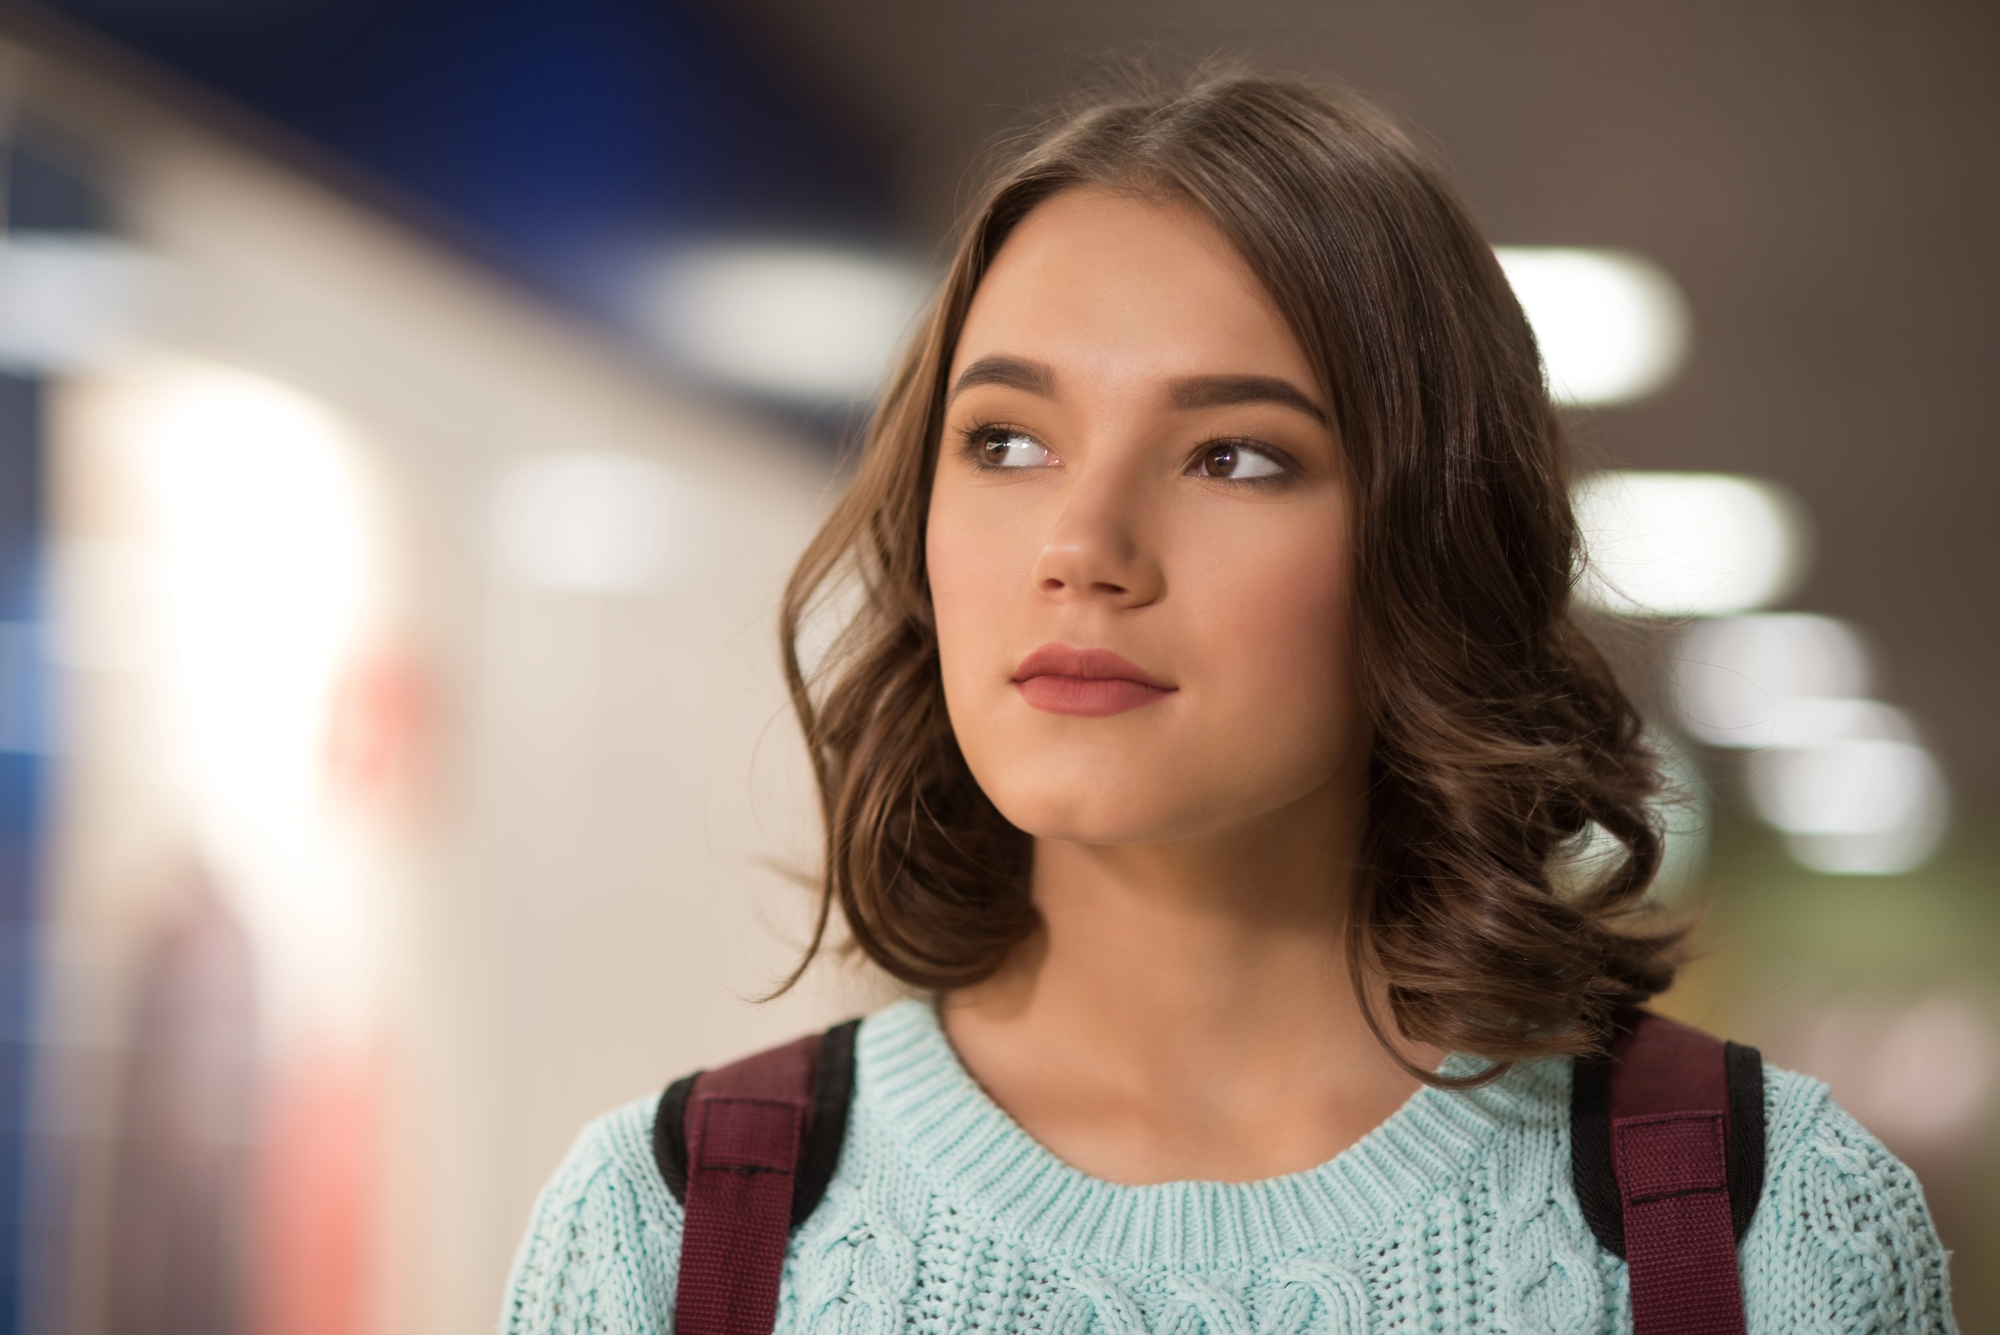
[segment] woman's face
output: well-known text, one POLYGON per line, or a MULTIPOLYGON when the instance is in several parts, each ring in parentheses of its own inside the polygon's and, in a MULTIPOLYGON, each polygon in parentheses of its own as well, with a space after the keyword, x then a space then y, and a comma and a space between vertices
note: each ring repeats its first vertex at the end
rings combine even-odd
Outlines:
POLYGON ((976 780, 1010 822, 1039 838, 1098 844, 1162 843, 1216 834, 1314 799, 1348 801, 1359 789, 1367 739, 1354 702, 1347 662, 1351 501, 1337 436, 1310 365, 1266 292, 1225 238, 1193 209, 1080 188, 1043 202, 1009 236, 975 294, 955 356, 928 524, 927 553, 950 721, 976 780))

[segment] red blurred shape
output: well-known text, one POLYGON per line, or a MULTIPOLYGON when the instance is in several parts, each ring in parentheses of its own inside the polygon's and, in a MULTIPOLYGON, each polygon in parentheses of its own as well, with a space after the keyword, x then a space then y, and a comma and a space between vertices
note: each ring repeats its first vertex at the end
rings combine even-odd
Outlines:
POLYGON ((249 1242, 250 1330, 254 1335, 359 1335, 373 1327, 381 1107, 384 1063, 377 1056, 323 1049, 308 1059, 288 1062, 270 1086, 249 1242))

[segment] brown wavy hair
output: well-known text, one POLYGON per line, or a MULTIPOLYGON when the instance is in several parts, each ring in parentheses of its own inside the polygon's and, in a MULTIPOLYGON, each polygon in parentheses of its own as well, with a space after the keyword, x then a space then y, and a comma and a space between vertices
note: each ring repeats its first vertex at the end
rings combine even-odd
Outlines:
POLYGON ((820 947, 836 904, 856 948, 905 985, 946 990, 988 978, 1039 921, 1029 895, 1030 837, 1007 822, 973 780, 947 719, 923 545, 952 353, 977 285, 1012 228, 1044 199, 1083 185, 1194 205, 1230 239, 1280 307, 1332 405, 1357 498, 1352 651, 1359 696, 1374 731, 1369 818, 1348 928, 1349 960, 1369 1023, 1384 1034, 1363 979, 1383 983, 1396 1028, 1410 1039, 1503 1062, 1598 1048, 1613 1008, 1661 992, 1673 979, 1677 933, 1640 929, 1644 893, 1660 864, 1661 838, 1649 803, 1661 781, 1637 711, 1569 610, 1580 550, 1568 498, 1567 447, 1530 328, 1488 245, 1427 157, 1382 115, 1354 97, 1295 81, 1227 73, 1136 90, 1055 117, 1005 161, 965 221, 938 296, 900 363, 872 420, 854 481, 800 561, 784 596, 781 630, 790 689, 818 782, 826 840, 818 923, 800 971, 820 947), (1595 824, 1617 844, 1585 886, 1561 885, 1556 868, 1595 824), (801 633, 841 622, 820 653, 811 674, 801 665, 801 633))

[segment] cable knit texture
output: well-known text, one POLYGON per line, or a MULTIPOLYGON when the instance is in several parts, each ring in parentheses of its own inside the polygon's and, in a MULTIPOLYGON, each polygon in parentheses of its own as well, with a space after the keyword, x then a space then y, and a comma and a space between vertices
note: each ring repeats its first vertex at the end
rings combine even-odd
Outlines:
MULTIPOLYGON (((1126 1187, 1091 1178, 1054 1158, 986 1097, 958 1062, 929 1003, 907 1000, 870 1017, 859 1031, 854 1112, 839 1167, 821 1206, 791 1237, 776 1329, 838 1335, 984 1333, 1012 1335, 1340 1335, 1491 1331, 1541 1335, 1594 1335, 1631 1330, 1625 1265, 1596 1244, 1569 1185, 1569 1061, 1537 1062, 1467 1094, 1425 1089, 1355 1146, 1312 1170, 1249 1184, 1188 1182, 1126 1187)), ((1749 1332, 1952 1332, 1945 1262, 1915 1177, 1831 1100, 1819 1081, 1767 1067, 1767 1190, 1740 1250, 1749 1332)), ((500 1328, 509 1335, 670 1331, 682 1215, 651 1160, 653 1095, 588 1125, 542 1194, 514 1266, 500 1328)))

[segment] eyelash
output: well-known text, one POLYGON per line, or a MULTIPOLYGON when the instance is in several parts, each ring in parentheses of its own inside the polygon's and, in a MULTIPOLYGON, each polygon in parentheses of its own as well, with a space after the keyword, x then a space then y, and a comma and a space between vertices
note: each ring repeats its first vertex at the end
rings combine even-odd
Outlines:
MULTIPOLYGON (((1264 489, 1289 486, 1298 480, 1298 465, 1288 454, 1264 443, 1238 438, 1223 437, 1201 442, 1189 456, 1184 475, 1191 473, 1208 453, 1222 447, 1235 447, 1262 455, 1283 470, 1276 475, 1245 478, 1216 477, 1208 480, 1264 489)), ((960 429, 961 452, 979 471, 993 473, 1020 471, 991 464, 985 458, 984 447, 995 438, 1004 435, 1018 435, 1033 440, 1034 436, 1026 430, 1000 422, 984 421, 960 429)))

